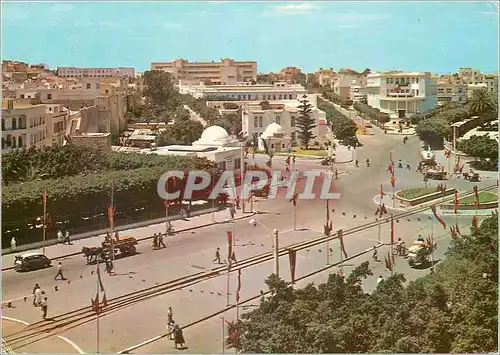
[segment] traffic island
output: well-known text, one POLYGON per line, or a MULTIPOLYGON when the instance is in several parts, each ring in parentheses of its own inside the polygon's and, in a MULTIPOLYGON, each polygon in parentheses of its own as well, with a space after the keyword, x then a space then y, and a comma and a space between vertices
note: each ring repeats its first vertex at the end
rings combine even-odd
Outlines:
MULTIPOLYGON (((478 193, 479 201, 479 205, 476 204, 476 197, 474 193, 459 199, 456 209, 461 210, 468 211, 473 210, 498 209, 498 194, 492 192, 486 191, 481 191, 478 193)), ((454 203, 449 203, 441 205, 441 209, 450 211, 455 209, 454 203)))
POLYGON ((457 190, 454 188, 449 188, 442 191, 434 187, 431 188, 414 188, 410 189, 400 190, 395 193, 395 197, 402 205, 407 206, 415 206, 424 203, 451 195, 457 190))

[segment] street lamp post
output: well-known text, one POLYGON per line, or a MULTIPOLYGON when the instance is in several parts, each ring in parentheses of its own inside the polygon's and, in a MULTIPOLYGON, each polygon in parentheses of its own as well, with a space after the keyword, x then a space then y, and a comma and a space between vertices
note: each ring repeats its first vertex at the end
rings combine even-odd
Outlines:
POLYGON ((277 229, 274 229, 274 253, 275 269, 275 273, 279 278, 279 239, 278 237, 279 233, 277 229))

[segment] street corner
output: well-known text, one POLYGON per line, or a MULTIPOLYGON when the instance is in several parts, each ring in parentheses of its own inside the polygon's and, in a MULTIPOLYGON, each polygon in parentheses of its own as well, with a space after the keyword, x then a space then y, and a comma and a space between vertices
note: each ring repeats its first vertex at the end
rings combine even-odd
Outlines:
POLYGON ((14 353, 45 353, 82 354, 86 354, 80 347, 70 340, 63 336, 59 336, 43 338, 38 341, 34 341, 30 338, 27 339, 18 335, 22 331, 29 326, 29 323, 18 319, 2 316, 2 341, 5 341, 6 347, 14 353))

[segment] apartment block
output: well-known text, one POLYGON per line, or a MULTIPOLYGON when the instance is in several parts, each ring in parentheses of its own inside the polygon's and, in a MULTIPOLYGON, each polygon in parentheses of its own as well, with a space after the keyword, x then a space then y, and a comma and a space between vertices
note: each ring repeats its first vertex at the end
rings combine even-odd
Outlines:
POLYGON ((28 99, 24 100, 7 99, 2 101, 2 152, 7 152, 19 148, 29 148, 33 146, 39 147, 44 146, 48 143, 48 138, 49 134, 46 122, 46 109, 45 105, 40 104, 35 100, 28 99))
POLYGON ((465 103, 467 100, 467 94, 468 90, 467 85, 459 80, 454 80, 458 77, 450 78, 452 77, 441 77, 437 79, 437 104, 440 106, 452 102, 465 103))
POLYGON ((315 73, 316 79, 317 79, 320 86, 331 86, 333 81, 336 76, 336 72, 331 68, 321 68, 315 73))
POLYGON ((392 118, 406 118, 414 114, 421 112, 425 112, 433 108, 437 105, 437 84, 430 72, 410 72, 392 71, 390 72, 371 73, 367 75, 367 84, 363 90, 367 95, 367 104, 384 112, 389 114, 392 118))
POLYGON ((357 86, 364 87, 366 84, 366 76, 360 73, 354 71, 350 69, 341 69, 335 76, 332 82, 332 86, 334 93, 345 99, 349 99, 351 95, 351 86, 357 86))
POLYGON ((160 70, 172 74, 175 80, 195 84, 203 83, 211 85, 231 85, 239 82, 252 81, 257 79, 257 62, 253 61, 236 61, 226 57, 219 62, 189 62, 183 59, 179 59, 172 62, 153 62, 151 65, 151 70, 160 70))
POLYGON ((103 68, 88 68, 66 67, 58 67, 56 73, 57 71, 57 76, 62 77, 69 78, 67 77, 76 78, 95 78, 118 77, 126 77, 135 78, 135 69, 132 67, 103 68))

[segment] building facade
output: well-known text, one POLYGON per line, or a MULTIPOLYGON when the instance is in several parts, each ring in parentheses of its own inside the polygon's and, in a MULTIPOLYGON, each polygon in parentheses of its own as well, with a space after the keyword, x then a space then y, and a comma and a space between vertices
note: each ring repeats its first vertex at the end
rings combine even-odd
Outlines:
POLYGON ((46 109, 45 105, 34 103, 30 100, 19 100, 9 99, 2 102, 2 152, 10 151, 14 149, 23 148, 29 148, 33 146, 41 147, 47 145, 48 139, 48 128, 46 122, 46 109))
MULTIPOLYGON (((293 145, 300 144, 298 137, 298 131, 297 122, 300 114, 299 101, 291 101, 275 104, 273 103, 269 109, 264 109, 257 103, 247 103, 243 106, 242 115, 242 129, 252 141, 260 142, 260 139, 266 130, 268 126, 274 123, 281 127, 280 133, 290 137, 293 145)), ((317 107, 313 106, 311 116, 316 121, 316 126, 313 130, 313 134, 317 137, 310 142, 310 145, 323 145, 327 139, 326 137, 328 130, 325 112, 321 111, 317 107)), ((314 102, 309 103, 314 104, 314 102)))
POLYGON ((391 72, 371 73, 367 75, 367 84, 364 90, 367 96, 367 104, 378 109, 382 112, 389 114, 392 118, 405 118, 420 112, 425 112, 437 106, 437 84, 435 80, 429 72, 409 72, 393 71, 391 72))
POLYGON ((209 85, 232 85, 238 82, 253 81, 257 80, 257 62, 253 61, 236 61, 226 57, 219 62, 189 62, 183 59, 179 59, 172 62, 153 62, 151 65, 151 70, 160 70, 172 74, 175 80, 193 84, 205 83, 209 85))
POLYGON ((287 84, 283 82, 278 82, 274 84, 262 84, 240 83, 236 85, 216 85, 212 86, 200 85, 189 85, 179 84, 179 92, 183 94, 189 94, 197 98, 204 98, 208 100, 225 101, 260 101, 295 100, 308 92, 303 86, 294 84, 294 85, 287 84))
POLYGON ((56 73, 57 71, 57 76, 67 78, 94 78, 117 77, 126 77, 135 78, 135 69, 132 67, 105 68, 88 68, 66 67, 58 67, 56 73))
POLYGON ((467 85, 462 83, 456 84, 457 83, 438 81, 437 88, 437 105, 441 106, 451 102, 465 103, 467 100, 467 85))

